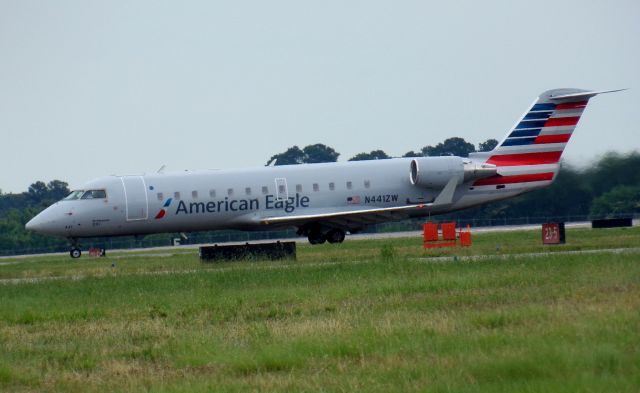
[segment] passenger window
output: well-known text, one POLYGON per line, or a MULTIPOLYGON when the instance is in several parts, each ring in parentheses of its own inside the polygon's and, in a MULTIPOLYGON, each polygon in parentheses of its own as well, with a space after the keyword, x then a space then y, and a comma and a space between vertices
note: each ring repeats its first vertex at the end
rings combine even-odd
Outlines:
POLYGON ((245 190, 245 194, 247 195, 251 195, 251 191, 252 192, 250 187, 246 187, 245 190))
POLYGON ((192 191, 192 197, 193 199, 197 199, 198 197, 198 192, 196 191, 192 191))
POLYGON ((364 183, 364 187, 368 189, 369 187, 370 189, 370 182, 369 180, 365 180, 364 183))
POLYGON ((233 188, 229 188, 227 191, 228 196, 232 196, 234 192, 233 188))
POLYGON ((314 183, 313 186, 313 191, 317 192, 318 190, 319 192, 319 185, 316 183, 314 183))
POLYGON ((352 188, 352 183, 351 181, 347 181, 346 184, 347 189, 351 190, 352 188))
POLYGON ((266 186, 262 186, 262 194, 266 194, 264 195, 268 194, 268 187, 266 186))
POLYGON ((284 194, 286 193, 286 189, 284 185, 283 184, 279 184, 278 187, 278 191, 280 194, 284 194))
POLYGON ((215 198, 216 196, 216 191, 213 189, 212 188, 209 192, 209 194, 211 198, 215 198))
POLYGON ((332 182, 330 182, 329 185, 329 189, 332 191, 336 190, 335 189, 335 184, 332 182))
POLYGON ((180 200, 180 192, 174 192, 174 199, 179 200, 180 200))
POLYGON ((296 187, 296 192, 301 193, 302 191, 302 186, 301 184, 297 184, 296 187))
POLYGON ((163 193, 157 193, 157 197, 158 201, 162 201, 164 199, 163 197, 163 193))

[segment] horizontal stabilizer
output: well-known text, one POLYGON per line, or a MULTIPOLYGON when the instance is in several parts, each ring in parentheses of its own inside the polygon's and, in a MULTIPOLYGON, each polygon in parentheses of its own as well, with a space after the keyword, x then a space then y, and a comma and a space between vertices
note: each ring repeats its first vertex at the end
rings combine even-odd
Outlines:
POLYGON ((602 94, 622 91, 627 90, 626 87, 625 89, 621 89, 602 91, 596 92, 592 91, 588 91, 576 93, 556 95, 557 96, 551 95, 548 99, 553 101, 557 100, 572 99, 588 99, 593 97, 599 94, 602 94))

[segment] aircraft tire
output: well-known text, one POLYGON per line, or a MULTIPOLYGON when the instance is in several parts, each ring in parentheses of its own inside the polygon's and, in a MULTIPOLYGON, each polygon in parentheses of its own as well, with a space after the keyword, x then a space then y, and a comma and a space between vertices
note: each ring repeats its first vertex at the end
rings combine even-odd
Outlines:
POLYGON ((76 259, 81 257, 81 250, 78 248, 74 248, 70 250, 70 254, 71 258, 72 258, 76 259))
POLYGON ((337 229, 333 229, 327 233, 326 238, 328 242, 333 244, 336 243, 341 243, 344 241, 345 237, 345 233, 343 230, 337 229))
POLYGON ((309 233, 308 238, 309 243, 313 245, 320 244, 324 243, 327 239, 326 238, 322 233, 318 232, 313 232, 309 233))

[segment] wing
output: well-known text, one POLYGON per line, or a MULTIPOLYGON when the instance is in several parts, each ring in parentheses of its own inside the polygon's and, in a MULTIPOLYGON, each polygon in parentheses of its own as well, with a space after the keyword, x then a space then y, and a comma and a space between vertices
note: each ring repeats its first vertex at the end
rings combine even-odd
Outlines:
POLYGON ((409 218, 413 212, 417 212, 422 209, 426 209, 430 204, 418 204, 395 207, 381 208, 371 208, 334 212, 286 216, 282 216, 266 217, 259 220, 260 225, 283 226, 294 226, 299 227, 309 223, 323 223, 332 226, 348 228, 355 228, 382 222, 409 218))
POLYGON ((417 213, 427 212, 432 210, 445 208, 451 205, 456 186, 459 179, 452 178, 432 203, 416 204, 383 208, 371 208, 344 210, 337 212, 328 212, 300 215, 265 217, 261 218, 258 222, 262 225, 283 226, 293 226, 300 227, 310 223, 322 223, 331 226, 346 228, 356 228, 387 221, 400 220, 408 218, 417 213))

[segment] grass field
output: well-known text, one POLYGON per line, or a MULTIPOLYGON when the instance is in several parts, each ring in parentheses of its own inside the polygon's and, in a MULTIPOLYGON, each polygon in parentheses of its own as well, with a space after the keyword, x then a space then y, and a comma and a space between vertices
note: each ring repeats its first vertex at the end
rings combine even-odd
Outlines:
POLYGON ((424 252, 419 238, 351 241, 341 245, 299 246, 297 261, 200 264, 196 251, 154 251, 147 253, 110 254, 108 258, 71 260, 68 256, 0 259, 0 391, 287 391, 366 392, 453 391, 539 392, 543 391, 636 392, 640 391, 640 228, 600 230, 576 229, 567 231, 568 245, 542 247, 539 231, 478 234, 472 248, 424 252), (590 250, 586 253, 564 253, 571 250, 590 250))

